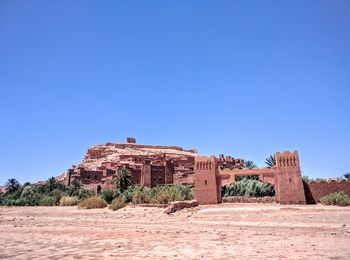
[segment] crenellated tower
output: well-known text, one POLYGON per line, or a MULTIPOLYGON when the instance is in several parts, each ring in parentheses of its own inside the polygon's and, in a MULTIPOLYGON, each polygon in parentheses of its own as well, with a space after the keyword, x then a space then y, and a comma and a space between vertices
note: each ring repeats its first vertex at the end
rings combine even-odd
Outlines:
POLYGON ((294 203, 301 204, 306 204, 305 194, 304 189, 302 178, 298 153, 297 151, 291 152, 287 151, 282 153, 278 152, 275 154, 276 164, 276 177, 277 181, 275 186, 276 192, 276 198, 277 202, 284 204, 290 204, 294 203))
POLYGON ((221 186, 220 179, 218 171, 218 160, 214 156, 208 157, 197 156, 195 159, 195 198, 199 204, 217 204, 221 202, 221 186))

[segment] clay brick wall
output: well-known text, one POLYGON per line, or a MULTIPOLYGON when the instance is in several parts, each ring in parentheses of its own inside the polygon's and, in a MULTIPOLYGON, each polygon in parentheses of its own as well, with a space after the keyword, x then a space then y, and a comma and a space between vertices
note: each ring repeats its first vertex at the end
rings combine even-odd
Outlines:
MULTIPOLYGON (((190 150, 186 150, 180 147, 176 146, 169 146, 155 145, 151 145, 133 144, 113 144, 113 146, 117 148, 124 149, 128 147, 135 148, 143 148, 160 149, 171 149, 180 151, 195 152, 195 150, 191 149, 190 150)), ((98 146, 94 147, 97 148, 98 148, 98 146)))
POLYGON ((219 174, 221 178, 221 184, 222 186, 229 185, 235 182, 235 178, 239 176, 259 176, 259 178, 262 182, 266 182, 271 184, 274 185, 276 181, 276 175, 277 173, 276 168, 271 169, 265 168, 255 168, 253 169, 231 169, 233 170, 227 169, 219 169, 219 174))
POLYGON ((144 166, 142 170, 141 185, 148 186, 146 187, 151 187, 151 165, 150 161, 145 161, 145 162, 144 166))
POLYGON ((168 184, 173 184, 174 165, 172 162, 168 161, 166 161, 165 170, 165 183, 168 184))
POLYGON ((312 181, 308 183, 304 183, 305 190, 305 194, 307 202, 311 204, 320 202, 320 198, 327 195, 331 193, 343 191, 344 192, 349 196, 350 196, 350 181, 345 180, 339 181, 333 180, 329 180, 331 181, 312 181))
POLYGON ((131 180, 133 184, 137 185, 141 183, 141 169, 133 169, 129 168, 130 172, 131 170, 132 176, 131 180))

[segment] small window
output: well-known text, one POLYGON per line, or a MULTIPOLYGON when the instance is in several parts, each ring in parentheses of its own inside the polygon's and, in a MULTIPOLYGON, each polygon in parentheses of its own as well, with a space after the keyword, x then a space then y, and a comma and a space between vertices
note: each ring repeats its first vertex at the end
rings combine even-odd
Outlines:
POLYGON ((88 174, 87 179, 89 179, 90 181, 91 177, 90 174, 89 176, 88 174))
POLYGON ((95 178, 96 181, 97 179, 97 175, 96 174, 94 178, 95 178))
POLYGON ((207 185, 207 180, 205 180, 205 185, 207 185))
POLYGON ((289 182, 291 183, 291 178, 289 178, 289 182))
POLYGON ((159 177, 159 181, 161 182, 162 181, 162 177, 159 177))
POLYGON ((154 183, 156 181, 156 177, 154 177, 153 179, 154 183))

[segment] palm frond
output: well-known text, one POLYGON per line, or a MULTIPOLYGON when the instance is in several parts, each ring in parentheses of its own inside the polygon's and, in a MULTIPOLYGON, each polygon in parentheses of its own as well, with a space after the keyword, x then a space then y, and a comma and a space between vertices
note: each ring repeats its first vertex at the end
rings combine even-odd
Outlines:
POLYGON ((248 160, 244 162, 246 167, 246 168, 250 169, 257 168, 256 164, 252 161, 248 160))
POLYGON ((267 166, 267 168, 271 168, 275 166, 276 166, 276 164, 275 155, 270 155, 267 159, 266 157, 265 163, 267 166))

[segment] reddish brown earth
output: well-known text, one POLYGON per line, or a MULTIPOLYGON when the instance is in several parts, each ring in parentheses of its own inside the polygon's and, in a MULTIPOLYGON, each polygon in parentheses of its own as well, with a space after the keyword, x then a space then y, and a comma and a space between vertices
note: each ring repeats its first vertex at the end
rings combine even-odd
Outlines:
POLYGON ((350 208, 323 206, 293 206, 245 204, 223 204, 215 206, 201 206, 194 209, 185 209, 170 215, 164 214, 161 208, 128 207, 112 213, 109 209, 87 210, 79 210, 74 207, 34 207, 0 208, 0 258, 23 259, 57 259, 66 258, 77 259, 81 258, 90 259, 112 258, 117 259, 197 259, 201 258, 216 259, 230 259, 234 258, 245 259, 267 258, 278 259, 350 259, 350 208))

